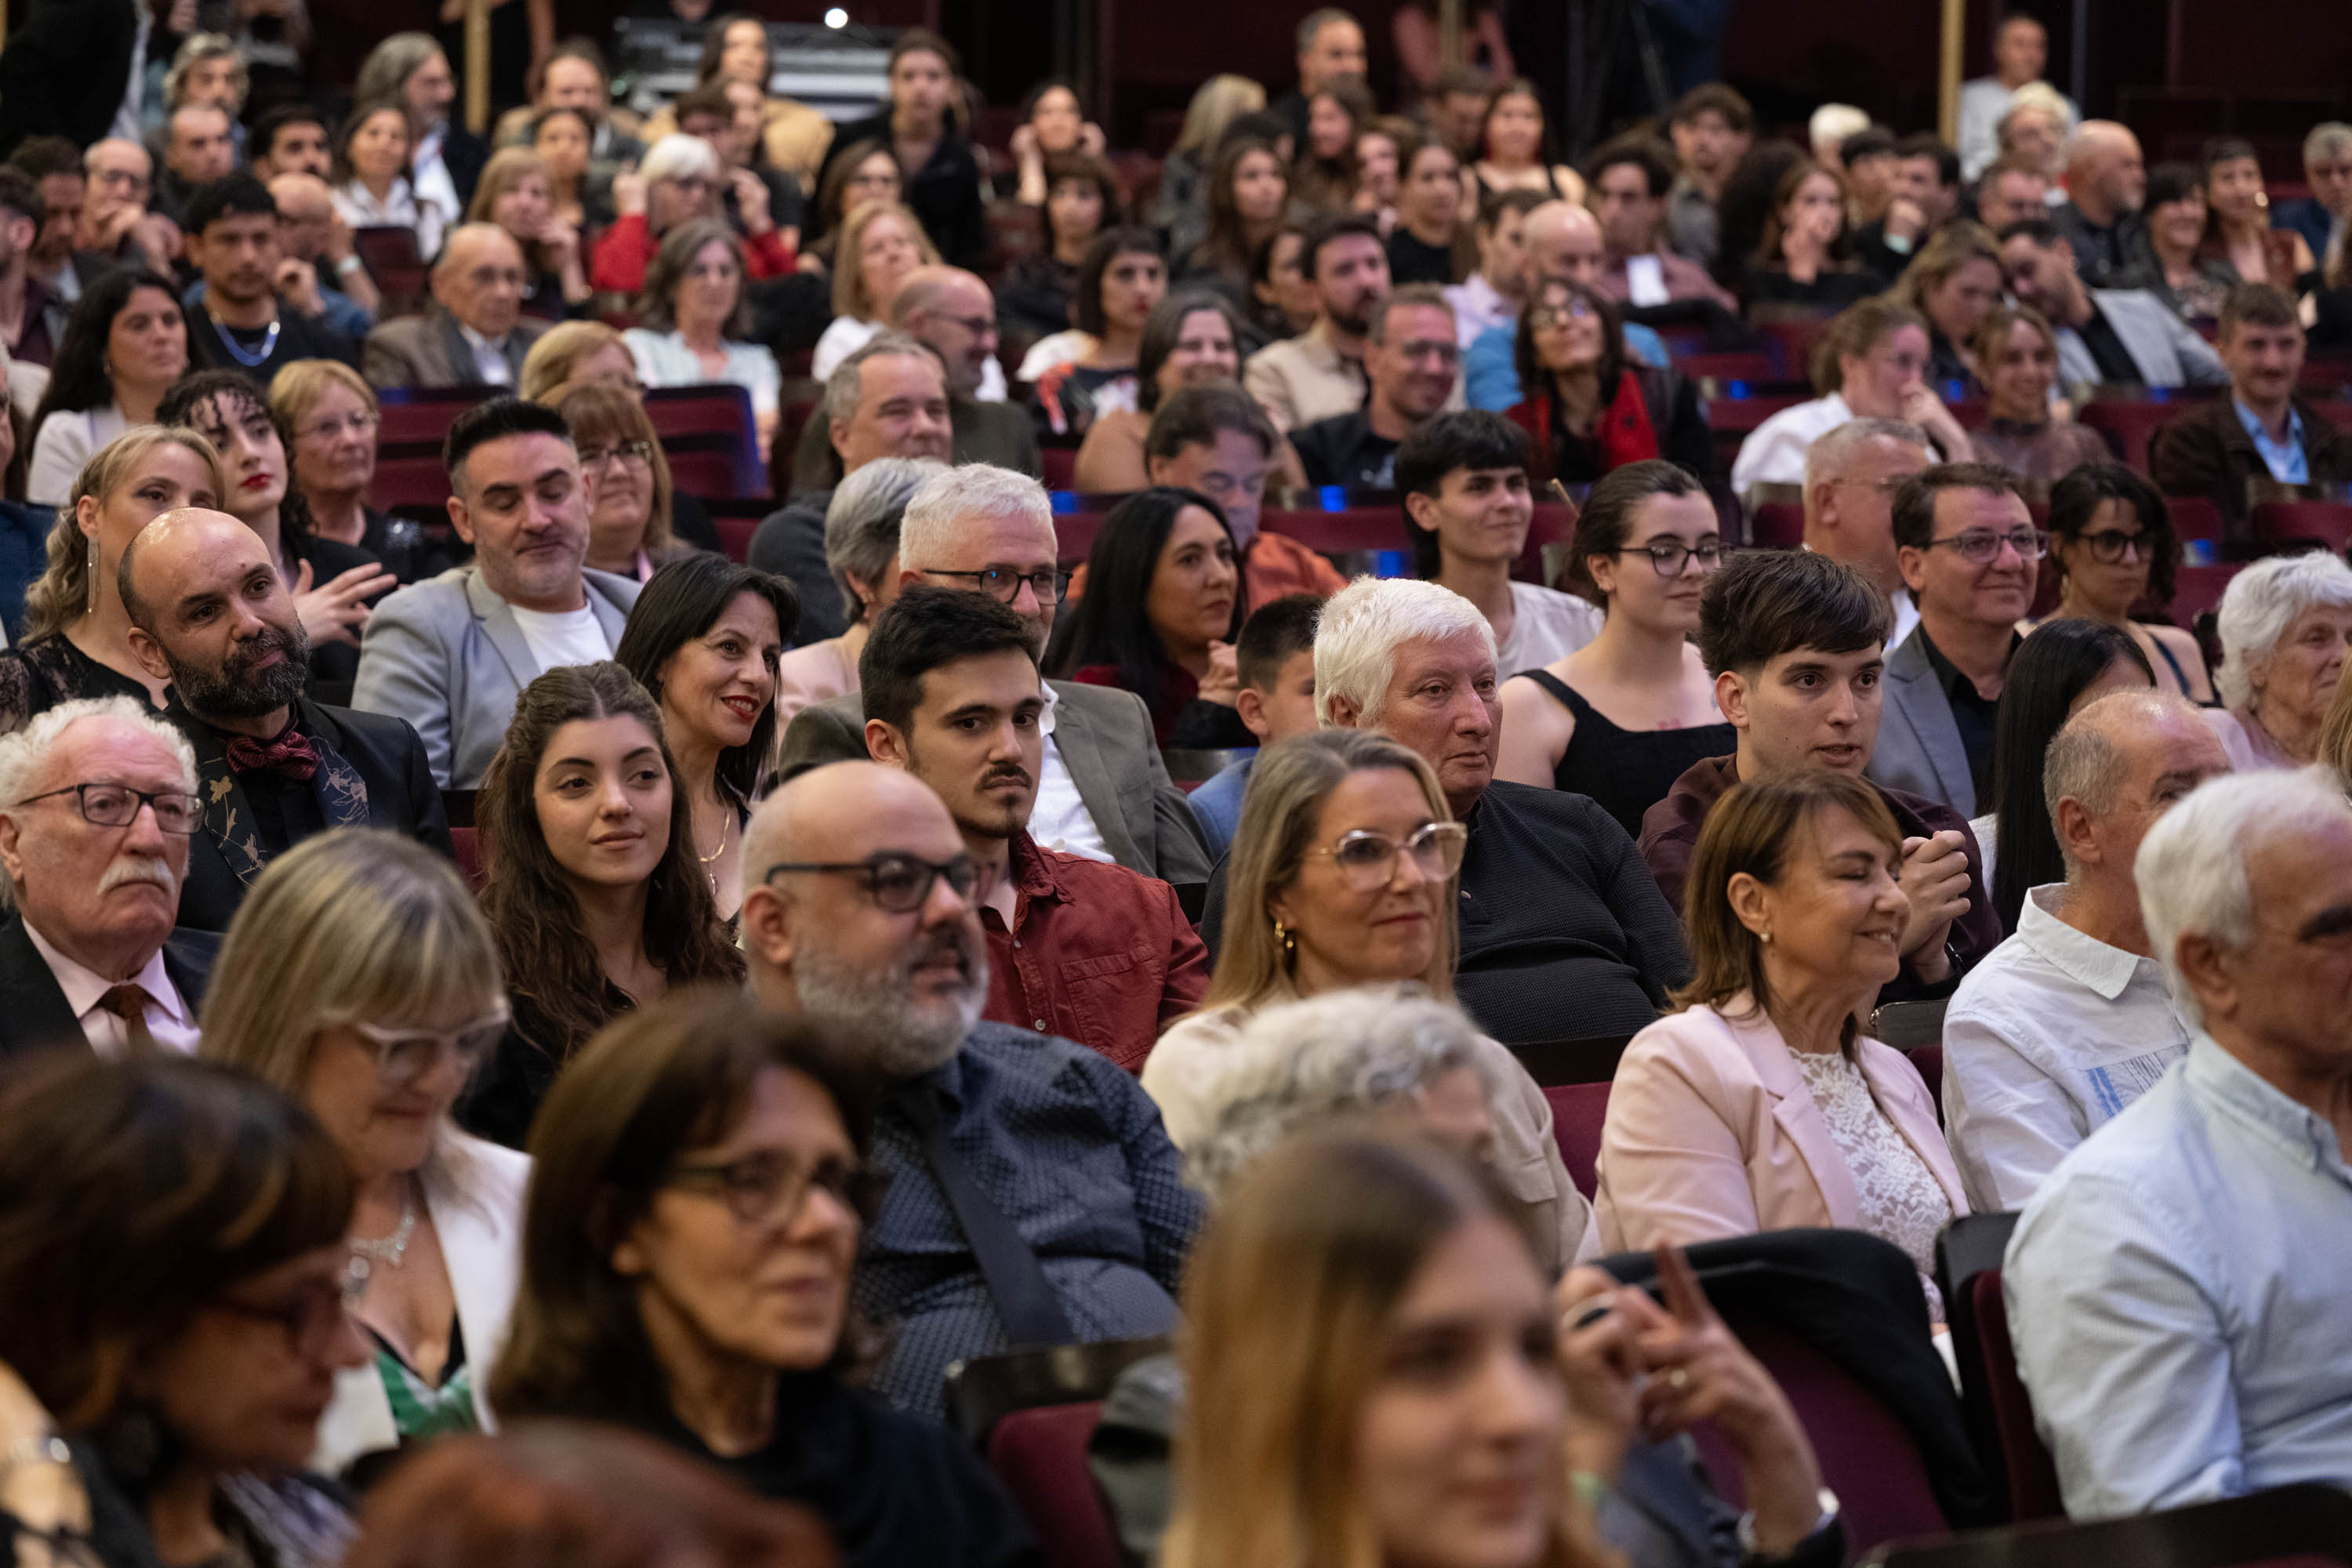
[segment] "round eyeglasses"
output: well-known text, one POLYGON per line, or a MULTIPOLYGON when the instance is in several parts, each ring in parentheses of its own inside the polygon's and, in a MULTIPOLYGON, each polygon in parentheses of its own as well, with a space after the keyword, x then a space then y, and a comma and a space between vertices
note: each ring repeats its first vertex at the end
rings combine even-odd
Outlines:
POLYGON ((713 1188, 735 1218, 745 1226, 775 1224, 788 1226, 799 1219, 811 1191, 822 1189, 862 1222, 871 1221, 887 1178, 866 1166, 831 1156, 808 1166, 780 1151, 765 1151, 728 1163, 677 1165, 671 1172, 671 1184, 713 1188))
POLYGON ((1449 879, 1459 869, 1466 847, 1468 828, 1459 822, 1428 823, 1402 842, 1378 830, 1358 829, 1342 836, 1337 844, 1307 851, 1307 858, 1329 858, 1351 890, 1367 893, 1387 885, 1393 878, 1399 854, 1408 855, 1424 878, 1436 882, 1449 879))

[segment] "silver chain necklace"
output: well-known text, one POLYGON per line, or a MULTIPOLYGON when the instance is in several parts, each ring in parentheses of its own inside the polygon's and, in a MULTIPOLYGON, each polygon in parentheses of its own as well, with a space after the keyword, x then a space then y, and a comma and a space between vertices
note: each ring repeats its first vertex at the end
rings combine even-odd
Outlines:
POLYGON ((403 1267, 404 1255, 412 1238, 417 1217, 413 1179, 404 1181, 401 1212, 394 1231, 388 1237, 370 1239, 352 1238, 345 1244, 352 1256, 346 1268, 347 1288, 355 1294, 363 1289, 373 1271, 373 1262, 379 1261, 394 1269, 403 1267))

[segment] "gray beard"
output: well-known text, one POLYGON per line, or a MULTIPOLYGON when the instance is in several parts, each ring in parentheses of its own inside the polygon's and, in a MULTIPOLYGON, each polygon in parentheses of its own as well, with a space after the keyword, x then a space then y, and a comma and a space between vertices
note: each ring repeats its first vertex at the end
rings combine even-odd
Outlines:
POLYGON ((910 993, 910 973, 926 953, 919 949, 902 957, 887 973, 869 973, 812 945, 804 945, 793 956, 792 973, 801 1011, 809 1021, 845 1037, 875 1072, 892 1082, 912 1079, 952 1059, 979 1017, 985 1002, 989 974, 985 949, 959 927, 953 941, 969 965, 968 984, 945 1013, 918 1006, 910 993))
POLYGON ((287 707, 305 691, 309 676, 307 639, 298 622, 292 628, 278 628, 253 639, 248 648, 233 657, 233 663, 216 671, 184 663, 166 650, 165 658, 183 702, 195 716, 258 720, 287 707), (255 676, 243 668, 269 651, 282 651, 286 657, 277 667, 255 676))

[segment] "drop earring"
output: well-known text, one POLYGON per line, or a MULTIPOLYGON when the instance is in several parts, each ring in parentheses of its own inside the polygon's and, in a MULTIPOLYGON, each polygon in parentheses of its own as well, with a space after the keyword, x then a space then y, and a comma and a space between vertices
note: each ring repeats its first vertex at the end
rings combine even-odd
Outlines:
POLYGON ((1280 919, 1276 919, 1273 923, 1273 932, 1276 942, 1286 957, 1295 956, 1297 943, 1295 936, 1280 919))
POLYGON ((88 579, 87 614, 96 615, 100 605, 100 542, 98 536, 93 533, 87 536, 88 544, 86 563, 88 579))

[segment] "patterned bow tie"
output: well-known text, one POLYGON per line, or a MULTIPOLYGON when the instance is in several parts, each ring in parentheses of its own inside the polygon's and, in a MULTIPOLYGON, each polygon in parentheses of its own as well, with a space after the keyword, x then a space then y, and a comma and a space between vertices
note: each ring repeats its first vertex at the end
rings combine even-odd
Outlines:
POLYGON ((312 779, 320 764, 319 755, 309 737, 290 729, 276 740, 265 742, 245 736, 231 737, 226 744, 226 755, 230 768, 236 773, 271 772, 303 783, 312 779))

